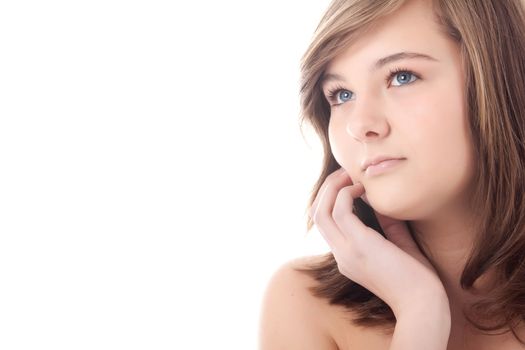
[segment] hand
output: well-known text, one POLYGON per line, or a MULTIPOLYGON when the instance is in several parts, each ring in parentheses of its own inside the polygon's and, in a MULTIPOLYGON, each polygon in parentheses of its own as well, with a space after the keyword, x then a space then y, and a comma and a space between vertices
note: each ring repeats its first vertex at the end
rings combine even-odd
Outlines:
POLYGON ((330 247, 341 273, 370 291, 387 303, 396 315, 423 298, 442 293, 447 296, 444 287, 435 269, 422 253, 413 239, 405 222, 384 216, 374 211, 381 227, 385 233, 386 239, 379 233, 362 223, 353 212, 353 200, 363 195, 365 190, 361 183, 354 184, 343 168, 329 175, 321 187, 310 209, 310 215, 322 235, 330 247))

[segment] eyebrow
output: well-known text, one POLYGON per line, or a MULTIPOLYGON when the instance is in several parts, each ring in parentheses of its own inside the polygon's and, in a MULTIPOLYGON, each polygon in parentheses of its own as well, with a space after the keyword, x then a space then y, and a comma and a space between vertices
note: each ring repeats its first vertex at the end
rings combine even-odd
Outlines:
MULTIPOLYGON (((430 61, 438 62, 438 60, 431 56, 425 54, 413 52, 400 52, 381 58, 370 67, 368 71, 372 72, 379 69, 389 63, 400 60, 405 59, 424 59, 430 61)), ((345 81, 344 77, 338 74, 332 73, 326 73, 322 75, 320 82, 322 86, 328 82, 333 80, 340 81, 345 81)))

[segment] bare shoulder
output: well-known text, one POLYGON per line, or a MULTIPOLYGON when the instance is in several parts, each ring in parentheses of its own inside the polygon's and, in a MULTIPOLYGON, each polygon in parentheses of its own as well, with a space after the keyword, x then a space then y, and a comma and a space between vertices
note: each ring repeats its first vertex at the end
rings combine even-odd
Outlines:
POLYGON ((289 261, 280 266, 274 273, 269 282, 264 295, 260 321, 259 338, 260 350, 274 349, 333 350, 339 349, 331 336, 326 323, 327 311, 326 303, 312 295, 308 289, 315 282, 308 276, 294 269, 298 267, 304 267, 305 263, 312 261, 313 257, 301 257, 289 261))
POLYGON ((333 350, 360 349, 388 349, 389 341, 374 332, 353 325, 348 319, 353 314, 341 306, 330 305, 328 300, 315 297, 308 289, 317 283, 313 278, 296 270, 321 261, 323 255, 296 258, 284 263, 275 271, 266 288, 262 306, 259 332, 260 350, 273 349, 333 350))

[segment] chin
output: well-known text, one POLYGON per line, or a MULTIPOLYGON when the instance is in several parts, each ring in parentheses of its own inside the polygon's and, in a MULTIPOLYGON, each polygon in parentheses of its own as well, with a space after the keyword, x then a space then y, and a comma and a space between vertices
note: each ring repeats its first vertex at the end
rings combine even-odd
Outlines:
POLYGON ((415 213, 401 203, 400 203, 399 199, 394 198, 390 199, 383 197, 379 199, 370 198, 370 201, 365 201, 374 211, 382 215, 398 220, 409 220, 413 219, 415 213))

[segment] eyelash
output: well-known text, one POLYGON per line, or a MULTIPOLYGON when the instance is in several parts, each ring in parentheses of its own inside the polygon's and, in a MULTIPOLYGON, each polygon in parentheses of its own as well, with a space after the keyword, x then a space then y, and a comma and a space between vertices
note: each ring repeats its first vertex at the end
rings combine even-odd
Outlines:
MULTIPOLYGON (((408 73, 412 75, 418 79, 420 79, 419 75, 408 69, 404 68, 397 67, 392 69, 391 69, 389 73, 385 78, 385 82, 388 83, 392 80, 394 76, 400 73, 408 73)), ((342 90, 348 90, 346 89, 339 85, 340 86, 337 86, 332 89, 328 90, 327 94, 327 98, 329 102, 334 102, 335 99, 338 93, 342 90)), ((336 107, 340 105, 341 103, 339 104, 333 104, 332 107, 336 107)), ((409 84, 404 84, 407 85, 409 84)))

